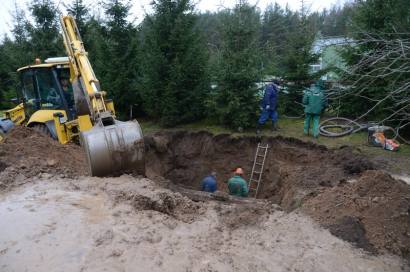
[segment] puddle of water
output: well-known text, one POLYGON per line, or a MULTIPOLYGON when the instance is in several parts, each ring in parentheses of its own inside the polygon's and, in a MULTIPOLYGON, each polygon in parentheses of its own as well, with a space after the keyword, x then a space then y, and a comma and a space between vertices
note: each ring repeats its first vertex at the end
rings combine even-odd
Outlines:
POLYGON ((410 176, 402 175, 392 175, 393 178, 396 179, 404 181, 406 184, 410 185, 410 176))
POLYGON ((82 263, 88 253, 93 247, 93 233, 101 227, 101 222, 108 219, 108 210, 104 205, 104 198, 100 196, 87 195, 80 192, 70 192, 42 187, 36 184, 36 187, 30 187, 21 192, 13 194, 0 200, 0 271, 80 271, 82 263))

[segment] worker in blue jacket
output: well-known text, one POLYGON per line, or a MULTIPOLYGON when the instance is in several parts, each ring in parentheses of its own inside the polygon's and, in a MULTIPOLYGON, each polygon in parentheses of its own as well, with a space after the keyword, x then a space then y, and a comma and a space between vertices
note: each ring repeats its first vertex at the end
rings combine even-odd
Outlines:
POLYGON ((206 192, 210 192, 212 193, 216 191, 217 189, 217 185, 216 174, 217 176, 216 172, 212 172, 212 173, 204 178, 201 183, 201 190, 206 192))
POLYGON ((270 117, 272 120, 272 130, 276 130, 277 129, 277 125, 278 115, 277 110, 278 88, 274 82, 270 82, 265 86, 264 96, 260 104, 262 112, 261 112, 259 120, 258 119, 257 131, 258 135, 260 133, 260 129, 266 122, 270 117))

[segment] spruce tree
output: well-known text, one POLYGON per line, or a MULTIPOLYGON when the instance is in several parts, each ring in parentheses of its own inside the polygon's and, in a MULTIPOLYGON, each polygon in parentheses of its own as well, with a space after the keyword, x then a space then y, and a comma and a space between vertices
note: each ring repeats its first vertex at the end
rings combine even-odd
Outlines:
POLYGON ((12 39, 5 36, 0 45, 0 56, 1 60, 0 69, 0 108, 7 109, 14 105, 8 101, 11 99, 17 97, 15 88, 18 86, 19 79, 16 70, 21 67, 33 63, 35 57, 30 50, 29 34, 27 28, 28 20, 26 19, 24 11, 15 3, 14 9, 11 13, 13 19, 13 23, 11 31, 12 35, 12 39))
POLYGON ((0 109, 7 109, 13 106, 9 101, 11 97, 16 97, 15 90, 14 91, 16 80, 15 74, 13 68, 14 62, 10 53, 14 50, 14 44, 9 38, 5 37, 0 45, 0 57, 2 60, 0 63, 0 109))
POLYGON ((29 36, 31 52, 37 57, 41 58, 43 60, 49 57, 54 57, 63 55, 64 53, 62 38, 59 32, 59 19, 56 4, 51 0, 33 0, 29 6, 29 8, 34 24, 28 23, 26 24, 27 30, 29 36))
POLYGON ((276 2, 274 6, 268 6, 263 15, 262 26, 261 45, 263 49, 263 59, 262 61, 265 74, 278 76, 279 77, 284 75, 283 59, 284 51, 288 45, 287 42, 287 32, 288 25, 285 24, 285 11, 279 6, 276 2))
POLYGON ((287 95, 280 95, 280 110, 290 116, 295 116, 303 113, 303 107, 295 107, 295 102, 301 102, 304 88, 309 87, 312 80, 315 80, 315 75, 310 72, 309 65, 316 62, 319 57, 311 52, 316 32, 308 23, 308 19, 305 8, 302 3, 300 12, 295 12, 287 11, 286 19, 288 27, 288 32, 286 36, 287 45, 284 49, 282 60, 283 78, 287 81, 293 82, 287 88, 287 95))
POLYGON ((86 22, 88 21, 89 17, 89 13, 88 9, 85 5, 83 0, 72 0, 71 4, 66 5, 67 12, 74 17, 78 28, 80 33, 82 37, 86 36, 86 22))
POLYGON ((98 25, 98 21, 94 19, 88 24, 89 28, 87 34, 89 40, 93 36, 90 54, 95 54, 92 58, 97 76, 101 82, 102 89, 107 91, 110 97, 114 99, 117 114, 121 119, 125 119, 129 118, 130 107, 137 103, 138 97, 136 81, 137 81, 137 68, 136 58, 137 50, 136 37, 137 33, 135 28, 127 19, 130 13, 131 6, 129 2, 117 0, 111 0, 104 3, 104 12, 106 17, 101 26, 98 25))
POLYGON ((16 2, 14 9, 11 13, 13 18, 13 25, 11 31, 13 36, 14 42, 10 43, 8 48, 14 48, 11 50, 12 58, 12 62, 16 69, 22 66, 29 64, 33 62, 35 57, 31 51, 30 45, 28 27, 29 29, 29 22, 26 17, 24 10, 19 7, 16 2))
POLYGON ((256 124, 256 115, 258 107, 256 83, 260 80, 260 70, 261 66, 259 44, 260 15, 254 8, 244 1, 235 6, 233 10, 229 11, 227 15, 222 22, 222 42, 217 81, 217 87, 213 95, 212 107, 213 115, 218 119, 219 123, 231 128, 238 129, 250 127, 256 124))
POLYGON ((163 126, 171 126, 196 120, 204 116, 204 105, 206 90, 208 86, 206 78, 206 55, 200 34, 196 27, 197 16, 193 12, 193 6, 190 0, 159 0, 153 2, 154 15, 147 18, 144 23, 143 38, 143 90, 144 108, 150 116, 158 118, 163 126))

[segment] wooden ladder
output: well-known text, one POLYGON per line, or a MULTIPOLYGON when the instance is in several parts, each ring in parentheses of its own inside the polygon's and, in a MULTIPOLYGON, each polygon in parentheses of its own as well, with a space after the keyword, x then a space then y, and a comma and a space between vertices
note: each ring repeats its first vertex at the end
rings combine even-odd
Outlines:
POLYGON ((250 197, 253 192, 254 194, 255 199, 256 198, 258 193, 260 183, 261 183, 264 166, 265 161, 269 146, 266 143, 266 146, 261 145, 261 143, 258 143, 257 149, 256 151, 253 165, 251 175, 248 186, 249 193, 250 197))

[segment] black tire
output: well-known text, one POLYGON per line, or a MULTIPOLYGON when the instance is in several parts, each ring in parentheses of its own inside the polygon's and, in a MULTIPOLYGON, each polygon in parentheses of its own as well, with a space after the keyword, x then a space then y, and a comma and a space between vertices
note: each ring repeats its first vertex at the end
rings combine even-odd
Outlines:
POLYGON ((33 129, 41 134, 45 135, 51 138, 52 138, 52 136, 49 130, 46 125, 42 124, 34 124, 32 127, 33 129))

